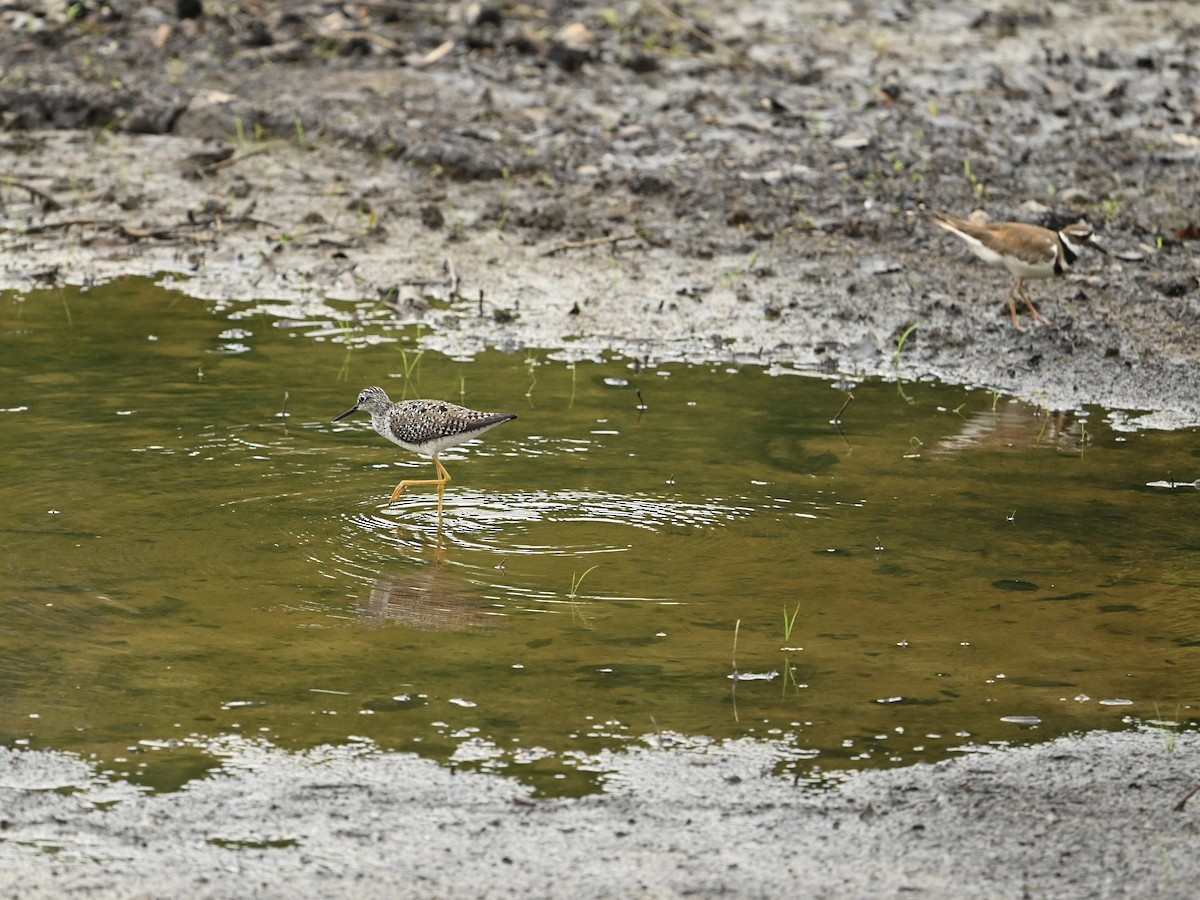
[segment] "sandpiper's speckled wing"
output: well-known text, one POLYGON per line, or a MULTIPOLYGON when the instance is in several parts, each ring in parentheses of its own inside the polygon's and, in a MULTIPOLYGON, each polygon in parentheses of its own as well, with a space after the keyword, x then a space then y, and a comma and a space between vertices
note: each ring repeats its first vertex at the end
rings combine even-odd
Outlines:
POLYGON ((386 424, 391 438, 400 445, 415 452, 431 455, 476 437, 495 426, 516 418, 515 413, 497 413, 476 411, 444 401, 421 399, 399 402, 388 410, 386 424))

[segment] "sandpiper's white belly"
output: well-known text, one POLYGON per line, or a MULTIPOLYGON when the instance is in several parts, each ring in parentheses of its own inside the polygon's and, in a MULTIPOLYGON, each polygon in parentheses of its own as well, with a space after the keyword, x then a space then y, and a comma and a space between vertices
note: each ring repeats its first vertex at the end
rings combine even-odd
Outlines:
POLYGON ((420 444, 416 444, 401 440, 389 434, 382 435, 407 450, 423 455, 432 457, 451 447, 467 443, 474 438, 460 435, 449 435, 441 438, 426 440, 420 444))

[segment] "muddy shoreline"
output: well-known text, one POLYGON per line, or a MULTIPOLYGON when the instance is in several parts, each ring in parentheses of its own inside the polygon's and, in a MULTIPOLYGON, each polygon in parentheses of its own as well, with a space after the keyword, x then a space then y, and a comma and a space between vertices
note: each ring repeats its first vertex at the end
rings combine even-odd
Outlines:
MULTIPOLYGON (((359 337, 421 322, 424 347, 456 355, 533 348, 576 359, 618 352, 651 364, 671 360, 735 362, 840 379, 937 377, 1064 409, 1097 404, 1122 428, 1200 425, 1200 263, 1197 209, 1200 5, 1166 2, 1065 2, 1035 12, 991 2, 971 11, 941 0, 894 5, 707 0, 674 9, 654 3, 618 5, 231 3, 182 21, 174 3, 77 5, 85 14, 5 8, 0 14, 0 289, 24 292, 138 276, 158 277, 189 297, 251 303, 282 320, 353 325, 359 337), (922 207, 1058 226, 1086 217, 1112 254, 1084 256, 1066 278, 1031 287, 1051 326, 1014 331, 1004 298, 1008 279, 913 214, 922 207)), ((1130 733, 1067 738, 1026 749, 861 776, 818 796, 770 777, 765 745, 633 753, 614 761, 609 793, 578 801, 535 801, 516 783, 446 770, 414 757, 370 753, 343 760, 264 753, 233 773, 150 798, 99 777, 83 762, 54 753, 0 751, 0 887, 7 896, 454 896, 467 884, 477 896, 782 896, 805 883, 813 896, 1189 896, 1200 874, 1196 802, 1172 809, 1199 777, 1195 738, 1130 733)))
POLYGON ((1197 736, 1146 732, 1064 738, 1034 747, 976 755, 940 764, 855 774, 839 787, 817 791, 773 777, 770 745, 750 741, 666 750, 650 746, 610 755, 607 792, 575 800, 536 800, 519 783, 495 776, 458 772, 409 754, 379 754, 367 748, 321 748, 298 755, 249 744, 234 752, 228 773, 192 783, 176 794, 145 795, 96 775, 90 766, 64 754, 0 751, 0 796, 4 801, 0 853, 0 894, 15 898, 62 896, 329 897, 572 897, 786 896, 798 890, 813 898, 900 896, 999 898, 1191 897, 1200 869, 1194 846, 1200 831, 1200 812, 1193 798, 1175 809, 1197 782, 1197 736))
POLYGON ((196 297, 265 300, 270 311, 299 318, 358 319, 367 330, 423 321, 426 347, 453 353, 533 347, 581 357, 612 351, 647 360, 731 360, 836 376, 932 377, 995 389, 1060 409, 1086 405, 1151 414, 1137 424, 1173 428, 1200 423, 1200 255, 1196 254, 1197 92, 1192 86, 1200 9, 1183 3, 1061 3, 1048 12, 973 11, 931 0, 900 10, 824 2, 793 15, 788 4, 697 3, 686 22, 653 5, 614 10, 582 3, 548 12, 525 7, 364 6, 352 21, 337 4, 231 5, 223 14, 178 21, 170 3, 96 9, 78 22, 8 12, 0 99, 6 172, 3 289, 175 272, 177 288, 196 297), (923 207, 1059 226, 1083 217, 1094 223, 1111 256, 1087 254, 1064 279, 1032 285, 1051 326, 1018 333, 1006 318, 1007 274, 981 265, 956 240, 911 214, 923 207), (348 304, 379 299, 368 315, 348 304), (915 324, 896 364, 898 338, 915 324))

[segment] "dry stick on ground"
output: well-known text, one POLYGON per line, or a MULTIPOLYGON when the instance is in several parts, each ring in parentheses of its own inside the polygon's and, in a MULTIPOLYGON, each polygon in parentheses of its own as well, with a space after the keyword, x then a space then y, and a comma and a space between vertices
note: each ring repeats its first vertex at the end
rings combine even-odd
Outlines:
POLYGON ((252 217, 235 217, 191 222, 173 226, 163 226, 155 228, 139 228, 114 220, 83 217, 65 219, 17 227, 0 225, 0 232, 19 234, 37 234, 79 226, 92 226, 99 230, 112 229, 124 237, 135 240, 150 238, 161 239, 170 239, 186 237, 198 239, 198 229, 214 226, 219 230, 228 224, 248 224, 279 228, 276 223, 252 217))
POLYGON ((18 234, 37 234, 62 229, 67 229, 74 226, 94 226, 98 228, 110 228, 117 227, 121 224, 113 220, 88 218, 84 217, 75 217, 57 221, 14 227, 0 226, 0 230, 18 234))
POLYGON ((116 224, 117 229, 124 237, 135 240, 147 239, 170 240, 182 238, 210 240, 215 239, 210 235, 203 235, 198 229, 215 227, 218 233, 227 225, 239 225, 246 224, 278 229, 279 225, 269 221, 247 216, 237 217, 219 217, 207 220, 199 220, 172 226, 163 226, 152 228, 139 228, 124 224, 116 224))
POLYGON ((397 43, 386 37, 367 31, 343 31, 337 33, 334 37, 348 39, 360 39, 374 44, 379 47, 394 53, 402 53, 404 49, 402 45, 397 43))
POLYGON ((433 285, 440 285, 445 283, 445 279, 439 278, 426 278, 421 277, 417 278, 401 279, 394 281, 396 285, 419 287, 427 287, 433 285))
POLYGON ((569 241, 555 246, 543 252, 541 256, 549 256, 569 250, 581 249, 608 244, 614 244, 620 241, 634 239, 639 236, 636 231, 621 234, 579 241, 569 241))
POLYGON ((447 40, 420 59, 419 65, 431 65, 439 61, 453 51, 456 43, 452 40, 447 40))
POLYGON ((210 230, 202 231, 193 226, 188 230, 165 228, 150 230, 129 228, 122 225, 118 230, 121 236, 131 241, 153 240, 160 241, 178 241, 185 240, 195 243, 215 243, 218 239, 218 233, 210 230))
MULTIPOLYGON (((315 246, 330 246, 340 249, 349 249, 357 246, 354 242, 350 241, 342 240, 326 236, 318 236, 315 243, 315 246)), ((307 246, 314 246, 312 243, 304 245, 307 246)))
POLYGON ((1174 807, 1174 811, 1179 812, 1183 811, 1188 800, 1198 792, 1200 792, 1200 783, 1190 790, 1184 796, 1174 807))
POLYGON ((286 146, 285 141, 278 140, 269 142, 240 154, 199 167, 205 173, 211 173, 221 169, 228 168, 252 157, 286 146))
POLYGON ((726 53, 734 60, 739 60, 743 57, 732 48, 716 39, 674 11, 658 0, 654 0, 650 5, 665 17, 674 21, 690 34, 713 49, 726 53))
POLYGON ((38 200, 44 212, 49 212, 61 209, 61 204, 50 195, 29 184, 7 176, 0 176, 0 183, 21 189, 25 191, 38 200))

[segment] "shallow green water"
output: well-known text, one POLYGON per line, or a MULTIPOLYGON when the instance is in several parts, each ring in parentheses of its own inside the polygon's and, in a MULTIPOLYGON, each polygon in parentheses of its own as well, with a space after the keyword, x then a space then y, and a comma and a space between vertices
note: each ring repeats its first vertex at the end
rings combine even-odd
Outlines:
POLYGON ((931 760, 996 742, 1039 740, 1077 729, 1124 727, 1129 721, 1195 719, 1200 674, 1200 491, 1168 484, 1200 478, 1200 446, 1194 433, 1118 434, 1101 411, 1063 417, 957 386, 860 384, 839 431, 829 423, 846 397, 825 381, 745 367, 670 365, 640 370, 627 359, 571 364, 567 352, 486 353, 469 362, 413 353, 415 332, 371 329, 350 353, 330 319, 279 319, 240 305, 204 304, 135 280, 89 291, 44 292, 0 301, 0 516, 6 560, 0 575, 0 742, 90 753, 131 778, 168 789, 216 764, 205 741, 234 732, 295 748, 356 740, 512 773, 555 793, 594 789, 594 752, 653 734, 698 739, 752 735, 776 742, 780 767, 796 773, 931 760), (432 477, 432 465, 381 440, 363 415, 333 424, 365 385, 377 383, 398 396, 435 396, 520 417, 443 458, 453 477, 439 540, 434 492, 415 488, 390 507, 385 501, 400 478, 432 477))

